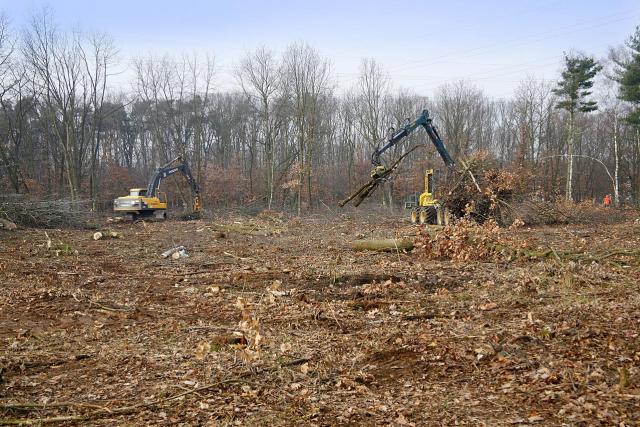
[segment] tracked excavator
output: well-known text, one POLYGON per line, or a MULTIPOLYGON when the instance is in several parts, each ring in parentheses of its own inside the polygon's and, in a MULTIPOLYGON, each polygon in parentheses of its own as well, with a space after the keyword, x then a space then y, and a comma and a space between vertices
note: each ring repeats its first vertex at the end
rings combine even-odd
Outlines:
POLYGON ((118 215, 123 215, 132 220, 143 218, 157 219, 162 220, 166 219, 166 211, 167 207, 166 194, 159 191, 162 180, 177 173, 182 173, 185 177, 190 186, 193 196, 193 215, 199 215, 201 208, 200 189, 192 174, 188 164, 181 155, 156 170, 149 183, 146 188, 132 188, 127 196, 119 197, 114 200, 114 212, 118 215))
MULTIPOLYGON (((338 204, 342 206, 355 199, 353 206, 357 206, 381 184, 388 180, 403 158, 410 154, 417 146, 412 148, 388 167, 383 165, 381 157, 384 153, 401 142, 420 126, 424 129, 448 169, 454 169, 455 163, 446 149, 443 141, 433 123, 426 108, 415 121, 409 121, 399 130, 392 130, 392 134, 382 146, 378 146, 372 154, 371 161, 373 168, 370 181, 348 198, 338 204)), ((448 221, 449 216, 447 211, 435 196, 434 173, 433 169, 428 169, 425 174, 425 190, 421 193, 415 206, 412 206, 411 219, 413 223, 445 225, 448 221)))

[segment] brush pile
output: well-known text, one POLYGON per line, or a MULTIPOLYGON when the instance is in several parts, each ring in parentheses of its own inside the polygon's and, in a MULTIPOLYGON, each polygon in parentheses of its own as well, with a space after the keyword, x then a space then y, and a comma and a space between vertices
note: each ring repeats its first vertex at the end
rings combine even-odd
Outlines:
POLYGON ((510 225, 515 218, 512 206, 514 201, 523 199, 529 192, 529 185, 532 175, 524 169, 509 170, 499 168, 496 161, 486 152, 482 151, 476 153, 466 161, 460 161, 460 165, 453 171, 441 187, 440 192, 442 202, 452 215, 457 218, 468 217, 480 223, 492 219, 502 226, 510 225))
POLYGON ((0 217, 7 219, 21 226, 28 227, 53 228, 95 228, 94 220, 95 216, 90 207, 90 201, 86 200, 73 201, 69 199, 35 200, 19 195, 13 195, 11 196, 0 196, 0 217))
POLYGON ((602 204, 588 200, 576 203, 560 198, 556 200, 544 200, 540 197, 532 197, 513 204, 510 211, 513 217, 519 218, 527 225, 591 224, 618 223, 638 218, 640 214, 638 209, 630 208, 621 209, 603 206, 602 204))

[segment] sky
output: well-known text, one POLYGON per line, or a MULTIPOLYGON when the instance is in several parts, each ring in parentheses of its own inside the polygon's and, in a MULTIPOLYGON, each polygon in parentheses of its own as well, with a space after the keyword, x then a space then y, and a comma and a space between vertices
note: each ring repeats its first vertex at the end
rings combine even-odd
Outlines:
POLYGON ((489 0, 479 1, 447 0, 433 1, 331 0, 309 1, 243 0, 233 1, 211 0, 56 0, 0 0, 0 10, 6 13, 15 29, 22 28, 33 13, 47 4, 53 9, 56 21, 61 28, 103 31, 111 34, 119 51, 119 76, 114 84, 126 87, 131 77, 131 61, 134 56, 153 54, 212 54, 216 59, 216 86, 221 90, 231 90, 237 87, 232 72, 234 66, 245 53, 263 45, 281 54, 290 43, 305 41, 330 60, 338 91, 347 90, 356 83, 362 58, 374 58, 389 75, 394 89, 406 89, 421 95, 432 96, 438 86, 463 80, 476 85, 490 97, 510 97, 520 81, 529 78, 554 82, 559 77, 564 52, 584 52, 598 59, 606 57, 609 47, 621 45, 640 23, 640 0, 489 0))

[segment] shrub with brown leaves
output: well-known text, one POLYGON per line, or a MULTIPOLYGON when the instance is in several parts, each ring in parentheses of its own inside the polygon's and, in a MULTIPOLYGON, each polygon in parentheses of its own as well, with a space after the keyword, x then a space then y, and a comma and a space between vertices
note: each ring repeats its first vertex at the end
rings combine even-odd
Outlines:
POLYGON ((499 227, 495 220, 490 219, 481 225, 472 220, 468 215, 445 227, 440 231, 431 235, 423 229, 420 230, 415 246, 419 250, 429 259, 440 260, 455 260, 459 261, 482 260, 492 258, 495 254, 495 246, 499 236, 499 227))

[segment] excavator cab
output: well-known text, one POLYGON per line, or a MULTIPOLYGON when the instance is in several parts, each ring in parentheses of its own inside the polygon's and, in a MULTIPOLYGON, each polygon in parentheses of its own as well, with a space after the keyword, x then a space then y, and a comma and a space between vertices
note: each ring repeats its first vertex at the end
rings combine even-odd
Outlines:
POLYGON ((146 197, 146 188, 131 188, 130 191, 129 197, 146 197))

